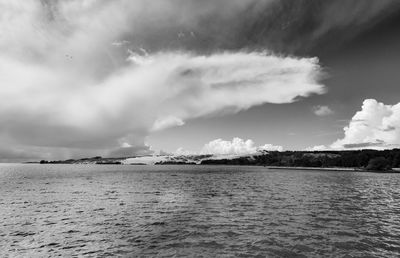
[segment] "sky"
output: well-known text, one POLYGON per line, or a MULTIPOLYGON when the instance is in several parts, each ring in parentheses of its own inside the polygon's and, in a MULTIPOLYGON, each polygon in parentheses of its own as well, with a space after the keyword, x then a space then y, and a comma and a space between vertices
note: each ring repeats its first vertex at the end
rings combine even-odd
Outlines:
POLYGON ((242 154, 263 150, 315 150, 372 148, 379 149, 400 147, 400 93, 398 89, 400 60, 400 3, 395 0, 298 0, 167 0, 152 2, 141 0, 30 0, 22 1, 0 0, 0 127, 0 161, 7 162, 46 159, 63 159, 93 156, 120 157, 164 153, 187 154, 195 153, 242 154))

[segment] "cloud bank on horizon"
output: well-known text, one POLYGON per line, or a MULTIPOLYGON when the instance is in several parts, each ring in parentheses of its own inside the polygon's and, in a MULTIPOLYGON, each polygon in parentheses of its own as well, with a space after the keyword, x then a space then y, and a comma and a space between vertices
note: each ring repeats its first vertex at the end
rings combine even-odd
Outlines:
POLYGON ((231 141, 227 140, 220 139, 216 139, 204 144, 200 151, 194 151, 186 150, 181 147, 176 150, 173 154, 178 156, 181 155, 249 155, 258 153, 264 151, 283 151, 283 148, 284 147, 270 144, 266 144, 261 146, 257 146, 254 141, 250 139, 244 140, 238 137, 234 137, 231 141))
POLYGON ((262 146, 256 146, 254 142, 251 139, 245 140, 237 137, 232 139, 232 141, 228 141, 220 139, 213 140, 206 144, 204 146, 200 152, 202 154, 208 154, 231 155, 241 155, 252 154, 256 153, 260 151, 282 151, 284 147, 280 146, 275 146, 271 144, 266 144, 262 146))
POLYGON ((22 1, 0 0, 0 139, 4 148, 15 146, 20 151, 39 152, 47 158, 66 158, 81 155, 140 152, 152 151, 143 142, 148 133, 170 127, 183 125, 185 121, 201 117, 233 113, 266 103, 290 103, 313 94, 323 94, 326 88, 320 83, 321 69, 317 59, 284 55, 303 50, 325 36, 329 31, 342 28, 345 24, 353 26, 357 33, 392 10, 394 1, 340 1, 327 4, 318 4, 314 1, 291 4, 287 1, 269 0, 208 0, 198 1, 168 0, 152 3, 142 0, 127 0, 105 1, 101 0, 41 1, 30 0, 22 1), (340 3, 347 6, 349 2, 355 5, 354 12, 345 12, 340 3), (341 19, 334 19, 328 15, 332 11, 343 11, 341 19), (309 32, 298 33, 304 25, 310 23, 314 24, 309 32), (317 8, 316 17, 306 17, 309 8, 317 8), (282 52, 277 55, 269 51, 282 52))

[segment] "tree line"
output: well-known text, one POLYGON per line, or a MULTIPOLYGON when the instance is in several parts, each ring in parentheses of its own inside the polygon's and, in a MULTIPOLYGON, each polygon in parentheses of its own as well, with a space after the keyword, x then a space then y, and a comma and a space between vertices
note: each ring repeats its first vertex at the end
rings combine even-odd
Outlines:
POLYGON ((201 164, 247 165, 274 166, 301 167, 337 167, 360 168, 370 170, 388 170, 400 167, 400 149, 393 149, 391 150, 360 150, 338 151, 288 151, 280 152, 276 151, 270 152, 264 152, 257 155, 228 159, 213 160, 211 159, 203 160, 201 164))

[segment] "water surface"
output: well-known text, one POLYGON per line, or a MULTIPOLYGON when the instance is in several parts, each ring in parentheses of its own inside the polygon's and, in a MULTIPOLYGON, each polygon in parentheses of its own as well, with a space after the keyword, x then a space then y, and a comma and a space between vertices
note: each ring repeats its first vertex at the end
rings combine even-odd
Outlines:
POLYGON ((133 166, 2 164, 0 170, 0 245, 4 256, 69 256, 73 255, 155 257, 153 256, 227 257, 400 257, 400 175, 350 172, 302 171, 269 170, 263 167, 191 166, 133 166))

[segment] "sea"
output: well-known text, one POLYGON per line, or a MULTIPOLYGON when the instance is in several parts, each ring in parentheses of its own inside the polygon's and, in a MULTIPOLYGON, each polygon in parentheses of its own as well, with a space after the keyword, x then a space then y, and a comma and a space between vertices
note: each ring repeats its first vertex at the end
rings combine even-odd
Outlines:
POLYGON ((262 167, 230 166, 198 166, 80 165, 0 164, 0 257, 236 257, 400 257, 400 174, 387 174, 341 171, 275 170, 262 167))

